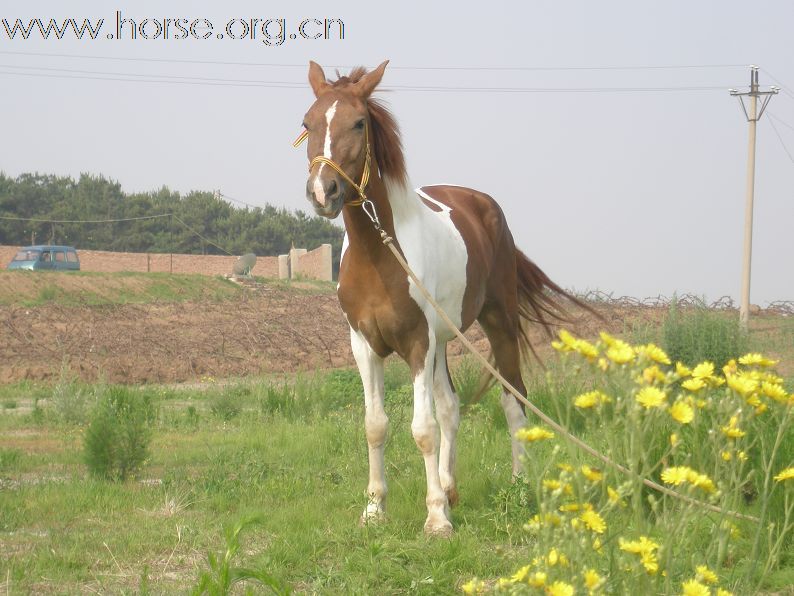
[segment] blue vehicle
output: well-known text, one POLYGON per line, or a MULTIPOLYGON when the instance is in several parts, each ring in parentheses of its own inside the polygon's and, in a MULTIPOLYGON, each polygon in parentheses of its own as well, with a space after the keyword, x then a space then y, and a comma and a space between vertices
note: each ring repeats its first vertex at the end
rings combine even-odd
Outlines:
POLYGON ((80 264, 76 249, 70 246, 52 245, 35 245, 21 248, 8 266, 9 270, 17 269, 26 270, 56 270, 61 271, 80 270, 80 264))

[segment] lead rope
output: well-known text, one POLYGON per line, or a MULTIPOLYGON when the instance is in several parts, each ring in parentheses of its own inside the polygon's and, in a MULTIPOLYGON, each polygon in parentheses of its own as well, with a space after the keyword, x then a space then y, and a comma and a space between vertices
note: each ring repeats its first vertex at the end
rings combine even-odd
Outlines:
POLYGON ((382 228, 373 203, 368 199, 363 202, 362 207, 381 237, 383 244, 389 248, 400 265, 444 322, 463 344, 510 394, 526 406, 545 423, 565 438, 584 451, 602 462, 635 479, 639 478, 645 486, 667 495, 714 512, 759 523, 759 518, 744 514, 727 510, 677 492, 649 479, 644 478, 596 450, 581 439, 577 437, 547 415, 525 397, 510 383, 497 370, 475 347, 465 336, 436 301, 414 273, 394 244, 393 238, 382 228))
MULTIPOLYGON (((357 184, 332 160, 323 156, 318 156, 311 160, 309 167, 310 171, 317 162, 327 164, 340 174, 358 193, 359 198, 347 203, 352 206, 360 206, 372 223, 376 231, 380 234, 383 244, 389 248, 395 258, 424 297, 449 328, 463 344, 510 394, 526 406, 545 423, 562 436, 587 453, 609 466, 633 478, 641 480, 644 485, 661 493, 716 513, 760 523, 760 519, 753 516, 726 510, 716 506, 679 493, 656 482, 642 477, 596 450, 548 416, 519 392, 512 384, 508 382, 488 360, 475 347, 465 336, 431 295, 409 266, 394 244, 393 238, 383 229, 373 202, 365 196, 364 189, 369 180, 370 160, 370 148, 368 136, 368 127, 365 127, 365 144, 366 148, 365 163, 361 183, 357 184)), ((292 145, 297 148, 308 136, 308 131, 304 131, 292 145)))

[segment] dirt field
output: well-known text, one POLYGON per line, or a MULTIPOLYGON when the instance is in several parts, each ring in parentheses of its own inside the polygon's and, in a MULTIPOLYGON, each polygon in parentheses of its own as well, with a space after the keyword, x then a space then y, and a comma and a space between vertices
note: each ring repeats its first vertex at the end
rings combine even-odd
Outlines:
MULTIPOLYGON (((353 365, 348 328, 331 285, 271 284, 239 290, 220 280, 193 292, 187 300, 159 300, 123 304, 113 303, 114 296, 146 292, 147 278, 140 276, 99 275, 88 282, 82 277, 60 274, 63 278, 16 277, 0 291, 0 383, 28 380, 55 380, 65 368, 72 375, 91 382, 101 378, 112 383, 176 383, 196 381, 204 377, 222 378, 274 372, 287 372, 353 365), (54 284, 70 301, 51 300, 35 305, 23 306, 23 297, 38 296, 54 284), (74 295, 90 287, 93 296, 104 296, 106 304, 75 304, 74 295), (14 293, 21 299, 10 300, 14 293)), ((662 308, 599 307, 604 322, 584 312, 574 330, 585 336, 594 336, 599 328, 618 333, 660 324, 665 312, 662 308)), ((760 333, 780 333, 776 315, 755 319, 754 328, 760 333)), ((540 328, 533 330, 532 339, 542 359, 552 352, 540 328)), ((468 333, 483 352, 489 347, 481 331, 476 327, 468 333)), ((463 350, 455 341, 448 351, 453 358, 463 350)))

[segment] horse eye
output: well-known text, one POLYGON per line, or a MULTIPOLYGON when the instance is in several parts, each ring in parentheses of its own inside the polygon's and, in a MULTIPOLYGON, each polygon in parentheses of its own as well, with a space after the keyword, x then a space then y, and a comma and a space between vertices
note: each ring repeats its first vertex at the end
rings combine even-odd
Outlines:
POLYGON ((355 129, 359 130, 363 129, 365 124, 365 120, 364 119, 360 119, 355 123, 354 128, 355 129))

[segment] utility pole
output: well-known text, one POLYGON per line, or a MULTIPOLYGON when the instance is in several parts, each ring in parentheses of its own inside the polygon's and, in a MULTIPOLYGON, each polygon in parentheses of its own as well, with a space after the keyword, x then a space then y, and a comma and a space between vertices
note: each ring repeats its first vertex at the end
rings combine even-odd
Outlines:
POLYGON ((761 117, 772 96, 778 93, 779 88, 773 86, 767 91, 760 91, 758 80, 758 66, 750 65, 750 87, 748 92, 740 92, 735 89, 730 89, 730 94, 738 98, 743 112, 749 124, 748 154, 743 255, 740 310, 740 327, 747 332, 749 319, 751 263, 752 245, 753 210, 755 170, 756 134, 756 123, 761 117), (744 97, 749 97, 749 112, 744 102, 744 97), (760 110, 758 108, 758 97, 762 98, 760 110))

